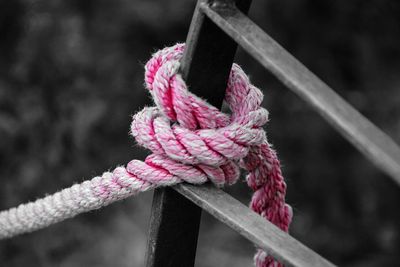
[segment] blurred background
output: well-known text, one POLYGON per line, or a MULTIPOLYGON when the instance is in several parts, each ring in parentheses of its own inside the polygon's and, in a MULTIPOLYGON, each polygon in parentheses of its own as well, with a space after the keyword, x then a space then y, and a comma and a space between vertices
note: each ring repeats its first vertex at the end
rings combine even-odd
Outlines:
MULTIPOLYGON (((143 86, 143 65, 155 50, 185 40, 196 1, 80 0, 16 0, 10 1, 0 0, 0 209, 5 209, 82 181, 135 158, 143 158, 147 152, 137 148, 128 133, 131 115, 152 102, 143 86)), ((371 164, 307 105, 239 48, 236 60, 249 74, 253 83, 265 91, 265 106, 271 113, 271 120, 267 126, 268 136, 280 155, 288 185, 287 202, 294 207, 294 218, 291 230, 292 235, 335 263, 345 266, 397 266, 400 261, 400 188, 371 164)), ((254 0, 249 16, 282 45, 342 96, 400 144, 400 2, 393 0, 348 1, 276 0, 254 0)), ((149 192, 33 233, 0 242, 0 266, 143 266, 152 196, 149 192)), ((196 266, 252 266, 253 245, 203 212, 196 266)), ((228 190, 247 205, 252 194, 243 181, 228 190)))

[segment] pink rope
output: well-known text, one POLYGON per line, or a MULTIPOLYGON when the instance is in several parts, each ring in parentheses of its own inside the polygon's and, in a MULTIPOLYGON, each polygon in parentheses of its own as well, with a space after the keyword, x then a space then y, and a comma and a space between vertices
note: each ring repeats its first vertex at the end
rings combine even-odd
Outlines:
MULTIPOLYGON (((139 144, 153 152, 143 161, 133 160, 125 167, 118 167, 113 171, 63 190, 53 195, 4 211, 0 212, 0 238, 5 238, 42 228, 51 224, 90 210, 96 209, 116 201, 156 187, 173 185, 184 181, 194 184, 201 184, 209 180, 218 186, 235 184, 239 177, 239 166, 249 172, 246 178, 248 184, 254 191, 250 206, 256 212, 283 230, 287 232, 292 216, 291 208, 285 202, 286 185, 281 172, 280 164, 275 152, 268 143, 262 126, 268 121, 268 111, 261 107, 263 95, 259 89, 252 85, 239 65, 233 64, 226 91, 225 99, 232 112, 230 116, 190 92, 178 71, 184 48, 184 43, 158 51, 145 65, 145 83, 155 102, 156 107, 147 107, 132 117, 131 133, 139 144)), ((256 267, 282 266, 260 249, 255 257, 256 267)))
MULTIPOLYGON (((177 72, 184 48, 184 44, 178 44, 173 47, 166 48, 154 54, 152 59, 146 65, 145 83, 152 95, 157 108, 143 110, 146 115, 136 115, 132 124, 132 133, 139 144, 149 149, 154 153, 145 160, 150 166, 175 174, 190 183, 202 183, 208 178, 217 185, 230 184, 235 183, 239 176, 238 165, 250 172, 246 178, 248 184, 254 191, 250 207, 256 212, 287 232, 292 216, 291 208, 285 202, 286 185, 281 172, 280 164, 275 152, 268 143, 262 126, 268 121, 268 112, 260 106, 263 99, 263 95, 260 90, 251 84, 248 78, 239 66, 234 64, 231 71, 226 92, 225 100, 228 104, 232 112, 231 116, 222 113, 216 108, 189 92, 185 83, 177 72), (190 172, 182 176, 181 163, 190 168, 190 172), (194 170, 204 174, 192 176, 194 170)), ((260 249, 255 257, 256 266, 276 266, 272 258, 260 249)))

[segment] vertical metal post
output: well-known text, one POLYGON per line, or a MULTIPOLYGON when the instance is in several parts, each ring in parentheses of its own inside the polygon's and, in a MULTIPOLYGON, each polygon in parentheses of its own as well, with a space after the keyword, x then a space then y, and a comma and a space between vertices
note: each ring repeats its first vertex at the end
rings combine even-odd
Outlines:
MULTIPOLYGON (((181 73, 191 92, 205 99, 214 106, 221 107, 224 97, 227 81, 236 50, 237 44, 201 12, 200 5, 236 5, 243 13, 247 13, 250 6, 251 0, 198 0, 186 42, 185 54, 181 62, 181 73)), ((154 193, 150 223, 146 267, 187 267, 194 266, 201 212, 200 208, 171 188, 158 188, 154 193)))

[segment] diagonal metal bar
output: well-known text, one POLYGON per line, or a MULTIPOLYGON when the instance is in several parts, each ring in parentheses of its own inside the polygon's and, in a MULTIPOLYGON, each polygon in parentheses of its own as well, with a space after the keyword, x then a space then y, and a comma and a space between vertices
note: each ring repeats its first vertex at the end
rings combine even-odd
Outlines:
POLYGON ((388 175, 400 186, 400 148, 394 141, 355 109, 290 54, 245 15, 232 4, 229 0, 227 5, 210 5, 206 3, 202 3, 201 10, 217 25, 240 45, 262 65, 270 71, 289 88, 297 94, 315 109, 334 127, 360 151, 379 168, 388 175))
POLYGON ((216 218, 236 231, 259 247, 271 254, 274 258, 288 266, 306 267, 311 266, 318 266, 325 267, 334 265, 286 233, 282 231, 277 227, 257 214, 225 192, 216 188, 211 184, 200 186, 185 184, 181 184, 173 187, 177 191, 198 205, 216 218))

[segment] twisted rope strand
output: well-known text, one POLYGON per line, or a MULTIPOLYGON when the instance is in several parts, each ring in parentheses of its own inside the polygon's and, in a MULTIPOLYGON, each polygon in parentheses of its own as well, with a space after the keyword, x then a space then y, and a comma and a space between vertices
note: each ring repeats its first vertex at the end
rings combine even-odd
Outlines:
MULTIPOLYGON (((238 65, 233 64, 227 86, 225 100, 232 111, 231 115, 224 114, 218 109, 190 92, 182 78, 178 73, 179 61, 183 54, 184 44, 178 44, 156 52, 145 66, 145 83, 154 100, 156 107, 147 107, 132 117, 131 132, 137 143, 153 152, 144 161, 132 160, 124 167, 118 167, 114 170, 46 197, 5 211, 0 212, 0 238, 5 238, 39 229, 81 213, 100 208, 118 200, 161 186, 170 186, 184 181, 193 184, 201 184, 209 180, 218 186, 230 185, 236 182, 240 175, 239 166, 249 172, 246 179, 249 186, 254 192, 250 206, 253 210, 287 232, 292 216, 292 210, 285 202, 286 187, 276 153, 269 144, 262 126, 268 122, 268 113, 261 105, 263 98, 262 92, 250 83, 249 79, 238 65)), ((283 266, 261 250, 255 256, 256 267, 283 266)))

